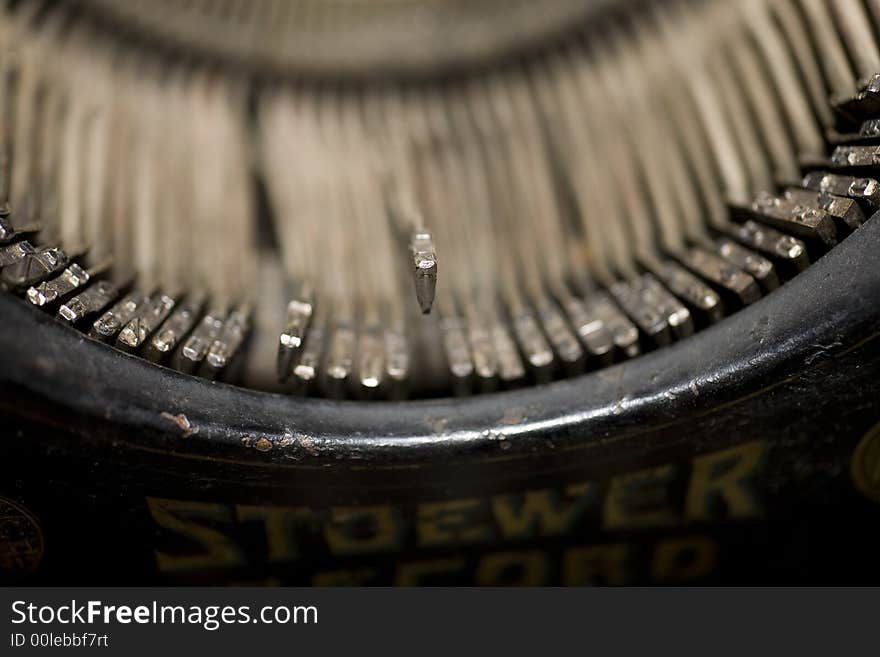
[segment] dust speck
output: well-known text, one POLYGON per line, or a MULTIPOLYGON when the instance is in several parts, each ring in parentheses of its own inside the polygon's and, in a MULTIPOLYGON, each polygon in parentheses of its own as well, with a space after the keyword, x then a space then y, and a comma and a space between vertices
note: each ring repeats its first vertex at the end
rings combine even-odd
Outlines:
POLYGON ((526 418, 526 408, 521 406, 513 406, 506 409, 500 421, 500 424, 509 426, 513 425, 517 425, 523 422, 526 418))
POLYGON ((482 433, 483 437, 489 440, 497 442, 500 449, 505 450, 511 448, 506 434, 496 429, 487 429, 482 433))
POLYGON ((448 422, 448 418, 438 418, 428 416, 430 417, 425 418, 427 423, 435 434, 442 434, 446 429, 448 422))

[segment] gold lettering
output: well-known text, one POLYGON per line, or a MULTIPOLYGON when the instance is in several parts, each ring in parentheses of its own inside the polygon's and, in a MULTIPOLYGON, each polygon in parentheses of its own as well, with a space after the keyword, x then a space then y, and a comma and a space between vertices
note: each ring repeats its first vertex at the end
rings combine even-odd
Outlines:
POLYGON ((312 581, 314 586, 363 586, 376 577, 376 571, 369 569, 364 569, 360 570, 340 570, 323 572, 315 574, 312 581))
POLYGON ((566 551, 563 556, 562 575, 564 586, 620 585, 626 583, 629 579, 627 568, 627 560, 629 556, 629 547, 623 543, 572 548, 566 551))
POLYGON ((536 550, 516 552, 504 552, 485 555, 478 564, 475 577, 476 585, 481 586, 540 586, 545 584, 549 568, 547 557, 543 552, 536 550))
POLYGON ((339 507, 331 509, 331 517, 325 529, 325 537, 331 552, 337 555, 348 555, 394 551, 398 546, 403 528, 392 508, 387 506, 364 507, 339 507))
POLYGON ((509 539, 524 539, 539 536, 549 536, 570 533, 592 499, 596 487, 590 483, 582 483, 565 487, 566 499, 562 499, 558 491, 549 489, 530 490, 521 495, 512 494, 495 496, 492 500, 492 507, 496 521, 503 536, 509 539))
POLYGON ((675 475, 674 465, 666 465, 661 467, 643 470, 612 478, 605 500, 604 525, 606 529, 626 529, 675 525, 678 520, 677 513, 670 507, 669 486, 675 475))
POLYGON ((428 503, 420 506, 418 513, 418 533, 420 546, 435 546, 453 543, 470 543, 489 539, 491 535, 491 527, 480 523, 479 512, 485 508, 485 501, 477 499, 466 499, 444 502, 428 503))
POLYGON ((425 561, 398 564, 394 582, 394 586, 416 586, 430 583, 431 576, 442 575, 442 580, 446 583, 449 574, 458 572, 464 567, 464 559, 438 559, 425 561))
POLYGON ((148 497, 146 501, 155 522, 164 529, 177 534, 200 546, 203 550, 193 553, 188 552, 175 554, 159 550, 154 550, 159 570, 163 572, 181 572, 206 569, 225 568, 241 565, 245 563, 244 555, 236 543, 221 531, 209 525, 218 523, 231 524, 233 520, 231 507, 208 503, 148 497))
POLYGON ((299 551, 296 543, 295 530, 300 521, 310 516, 310 511, 302 507, 266 507, 260 506, 238 505, 236 509, 239 521, 260 520, 264 522, 267 545, 267 560, 271 562, 288 561, 299 557, 299 551))
POLYGON ((655 581, 687 581, 704 577, 712 572, 716 563, 717 548, 714 540, 705 536, 688 536, 688 537, 664 539, 658 542, 653 558, 652 575, 655 581))
POLYGON ((748 517, 758 515, 761 511, 750 481, 761 461, 764 447, 762 442, 754 441, 728 449, 695 458, 686 500, 685 515, 687 519, 692 521, 709 520, 720 516, 724 513, 718 503, 722 503, 728 517, 748 517))

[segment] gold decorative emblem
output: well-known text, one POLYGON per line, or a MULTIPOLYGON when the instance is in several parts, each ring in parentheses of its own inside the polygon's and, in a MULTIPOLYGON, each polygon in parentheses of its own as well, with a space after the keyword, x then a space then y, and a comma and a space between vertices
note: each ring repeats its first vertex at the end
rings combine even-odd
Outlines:
POLYGON ((42 532, 38 521, 25 507, 9 499, 0 497, 0 583, 10 583, 19 579, 36 569, 42 558, 44 551, 44 542, 42 532))
POLYGON ((880 423, 869 430, 857 446, 853 454, 851 462, 851 473, 854 484, 865 496, 874 501, 880 502, 880 423))

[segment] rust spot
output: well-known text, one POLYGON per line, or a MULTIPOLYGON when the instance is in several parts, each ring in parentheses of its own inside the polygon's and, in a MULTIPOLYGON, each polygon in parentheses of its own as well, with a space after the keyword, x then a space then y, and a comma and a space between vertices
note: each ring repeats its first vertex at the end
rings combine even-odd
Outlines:
POLYGON ((301 434, 297 434, 296 440, 299 444, 306 452, 312 456, 317 456, 319 453, 314 440, 308 436, 301 434))
POLYGON ((163 411, 160 415, 162 418, 170 421, 177 425, 182 430, 182 437, 187 437, 199 433, 199 428, 191 423, 184 414, 180 414, 176 415, 163 411))
POLYGON ((262 452, 266 452, 271 450, 273 446, 271 441, 264 437, 261 437, 253 443, 253 447, 257 450, 262 452))

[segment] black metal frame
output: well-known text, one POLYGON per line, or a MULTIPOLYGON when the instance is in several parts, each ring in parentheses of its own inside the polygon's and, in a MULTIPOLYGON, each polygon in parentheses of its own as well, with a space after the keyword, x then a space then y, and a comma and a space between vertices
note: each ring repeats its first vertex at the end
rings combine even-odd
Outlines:
POLYGON ((681 419, 750 394, 803 369, 818 355, 846 350, 880 332, 880 220, 875 216, 853 235, 794 280, 748 308, 682 342, 587 375, 540 386, 461 399, 397 402, 336 402, 252 391, 196 378, 152 364, 93 341, 15 298, 0 295, 0 380, 8 404, 10 394, 45 400, 54 407, 97 419, 134 445, 171 450, 176 454, 232 455, 236 461, 286 464, 306 462, 317 465, 351 462, 384 465, 479 460, 495 455, 511 456, 595 445, 613 435, 681 419), (169 417, 183 414, 192 427, 188 432, 169 417))

